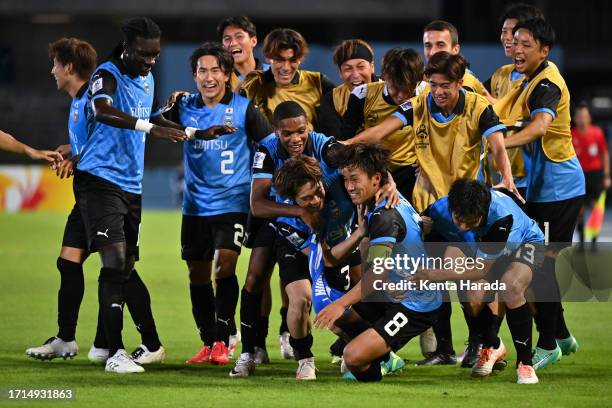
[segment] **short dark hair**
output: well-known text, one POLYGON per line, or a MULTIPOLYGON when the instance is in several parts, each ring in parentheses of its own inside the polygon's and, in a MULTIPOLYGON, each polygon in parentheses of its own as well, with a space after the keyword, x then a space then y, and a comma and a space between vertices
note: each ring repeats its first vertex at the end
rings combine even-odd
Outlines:
POLYGON ((298 103, 294 101, 285 101, 277 105, 274 111, 273 116, 273 126, 278 127, 280 121, 285 119, 298 117, 303 116, 307 119, 307 115, 303 107, 298 103))
POLYGON ((500 18, 500 25, 503 25, 504 21, 508 19, 514 19, 520 22, 532 19, 537 18, 545 19, 543 12, 537 7, 529 4, 521 3, 514 3, 507 6, 503 12, 500 18))
POLYGON ((410 89, 413 94, 418 84, 423 78, 423 62, 420 53, 410 48, 403 49, 401 48, 392 48, 386 52, 383 57, 381 71, 383 79, 399 89, 410 89))
POLYGON ((223 20, 218 24, 217 29, 218 38, 222 38, 224 30, 229 26, 234 26, 239 28, 246 32, 250 37, 256 37, 256 27, 252 21, 246 16, 232 16, 223 20))
POLYGON ((322 180, 322 171, 319 162, 311 156, 303 156, 289 159, 276 171, 274 179, 274 186, 279 195, 294 200, 296 199, 299 189, 308 182, 317 183, 322 180))
POLYGON ((542 46, 547 46, 552 49, 555 41, 555 33, 553 28, 546 20, 539 18, 518 22, 516 26, 513 29, 513 34, 517 32, 520 29, 524 29, 530 32, 535 40, 542 46))
POLYGON ((308 46, 303 36, 298 32, 292 29, 286 28, 276 28, 269 33, 265 38, 263 44, 263 53, 266 58, 273 59, 279 56, 281 51, 288 49, 294 50, 294 59, 302 59, 308 54, 308 46))
POLYGON ((491 200, 491 194, 487 186, 483 183, 477 180, 459 179, 454 182, 451 187, 448 196, 448 203, 450 211, 460 220, 471 220, 480 217, 487 217, 491 200))
POLYGON ((334 50, 333 59, 334 64, 340 67, 345 61, 356 58, 360 58, 373 63, 374 57, 374 53, 370 45, 362 39, 351 39, 342 41, 334 50))
POLYGON ((377 173, 381 173, 381 185, 385 184, 387 180, 387 163, 389 156, 389 151, 378 145, 367 144, 363 143, 357 143, 347 146, 343 149, 338 151, 337 156, 335 160, 339 168, 355 167, 360 169, 367 173, 370 178, 377 173))
POLYGON ((209 55, 216 58, 220 68, 224 73, 230 75, 233 70, 233 58, 231 54, 223 48, 220 44, 212 42, 206 42, 197 48, 190 56, 190 61, 192 72, 195 76, 198 61, 200 57, 209 55))
POLYGON ((449 22, 441 20, 435 20, 425 25, 423 32, 434 31, 449 31, 451 38, 451 45, 454 46, 459 44, 459 36, 457 28, 449 22))
POLYGON ((121 30, 126 44, 133 44, 136 38, 151 39, 156 39, 161 37, 161 29, 154 21, 147 17, 137 17, 125 21, 121 26, 121 30))
POLYGON ((444 51, 442 51, 433 55, 428 61, 424 73, 427 78, 434 74, 441 74, 446 76, 451 82, 456 82, 462 79, 465 74, 468 63, 462 55, 458 54, 454 55, 444 51))
POLYGON ((73 37, 68 38, 64 37, 48 45, 48 54, 50 59, 55 59, 65 67, 68 63, 72 64, 75 72, 80 79, 88 80, 97 64, 97 55, 96 51, 90 43, 73 37))

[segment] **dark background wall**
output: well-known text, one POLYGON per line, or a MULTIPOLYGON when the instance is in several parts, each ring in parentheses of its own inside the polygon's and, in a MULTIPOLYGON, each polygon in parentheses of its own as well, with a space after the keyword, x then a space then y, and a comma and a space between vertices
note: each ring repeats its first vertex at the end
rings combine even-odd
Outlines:
MULTIPOLYGON (((498 17, 508 2, 501 1, 453 0, 311 0, 304 2, 280 2, 269 0, 200 1, 196 0, 76 1, 14 1, 0 0, 0 128, 37 147, 53 148, 66 141, 66 125, 69 96, 57 91, 50 73, 51 66, 46 54, 46 44, 62 36, 76 36, 90 41, 97 49, 101 58, 105 57, 119 40, 119 27, 123 18, 144 14, 155 19, 163 30, 163 40, 167 50, 204 41, 217 39, 215 27, 219 20, 230 15, 245 14, 251 16, 257 25, 260 41, 271 29, 281 26, 291 27, 301 31, 312 46, 328 52, 344 38, 362 38, 372 43, 412 45, 418 46, 425 23, 437 18, 449 20, 457 26, 464 49, 497 49, 497 58, 504 58, 498 40, 500 27, 498 17)), ((612 49, 609 45, 612 29, 608 21, 612 13, 612 4, 604 1, 575 2, 540 0, 528 2, 540 7, 556 29, 563 72, 572 93, 573 100, 588 99, 595 107, 595 118, 605 125, 612 120, 612 49)), ((173 165, 180 159, 180 147, 150 140, 147 150, 147 165, 173 165)), ((16 163, 23 159, 19 156, 0 153, 0 163, 16 163)), ((177 72, 170 79, 158 72, 159 86, 169 88, 177 72)), ((305 67, 320 64, 324 54, 306 61, 305 67)), ((162 52, 161 67, 175 62, 162 52)), ((480 71, 475 63, 473 69, 480 71)))

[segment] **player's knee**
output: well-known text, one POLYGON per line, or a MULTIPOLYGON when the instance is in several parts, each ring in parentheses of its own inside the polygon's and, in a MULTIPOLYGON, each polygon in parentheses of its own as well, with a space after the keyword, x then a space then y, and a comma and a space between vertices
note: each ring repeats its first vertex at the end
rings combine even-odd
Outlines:
POLYGON ((312 300, 310 292, 299 292, 295 295, 289 296, 290 307, 299 310, 303 313, 309 313, 312 305, 312 300))
POLYGON ((217 258, 215 273, 217 279, 221 279, 230 277, 235 274, 236 268, 236 258, 229 256, 219 256, 218 260, 217 258))
POLYGON ((118 244, 111 244, 101 248, 99 250, 102 266, 105 268, 109 268, 124 271, 126 268, 126 264, 127 258, 125 248, 125 243, 120 243, 118 244))
POLYGON ((345 364, 350 371, 356 370, 362 366, 361 355, 360 356, 361 351, 357 344, 353 341, 348 344, 344 349, 343 354, 343 359, 345 364))
POLYGON ((245 288, 250 292, 261 292, 266 282, 265 277, 263 273, 263 269, 258 267, 256 268, 249 268, 247 274, 245 282, 245 288))
POLYGON ((526 288, 524 284, 519 280, 512 277, 508 277, 504 276, 500 282, 505 285, 505 289, 502 293, 502 298, 506 303, 515 301, 524 298, 524 293, 526 288))
POLYGON ((125 274, 123 269, 118 269, 106 267, 102 267, 100 273, 99 278, 99 282, 114 283, 125 283, 127 280, 127 275, 125 274))
POLYGON ((200 267, 189 262, 187 262, 189 275, 189 280, 191 284, 200 286, 210 284, 211 282, 210 270, 206 268, 200 267))

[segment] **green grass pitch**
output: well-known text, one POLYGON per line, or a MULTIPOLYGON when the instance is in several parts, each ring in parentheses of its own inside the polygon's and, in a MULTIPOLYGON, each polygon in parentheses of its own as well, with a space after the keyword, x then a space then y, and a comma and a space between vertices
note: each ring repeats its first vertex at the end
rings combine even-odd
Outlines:
MULTIPOLYGON (((38 345, 56 332, 56 299, 60 277, 55 267, 66 214, 0 214, 0 388, 73 388, 76 393, 76 402, 63 402, 60 406, 142 406, 146 407, 161 406, 266 406, 411 406, 418 407, 441 406, 512 406, 555 407, 612 406, 612 303, 569 303, 565 305, 568 324, 580 343, 580 351, 539 373, 540 385, 517 386, 514 368, 515 357, 507 327, 503 326, 502 337, 509 349, 509 366, 505 371, 484 380, 471 379, 468 370, 457 367, 415 368, 411 362, 420 357, 417 342, 413 341, 398 353, 409 363, 401 374, 387 377, 379 384, 346 383, 341 380, 338 367, 331 365, 327 349, 333 339, 329 332, 316 330, 314 348, 318 370, 318 381, 305 383, 294 380, 295 362, 280 359, 276 334, 279 322, 278 284, 274 278, 273 291, 275 295, 268 342, 272 363, 258 368, 254 376, 246 379, 229 379, 229 366, 186 367, 183 361, 199 349, 199 339, 191 315, 186 267, 180 259, 180 214, 176 212, 147 212, 143 214, 141 234, 141 260, 136 267, 150 290, 158 329, 167 352, 166 364, 146 368, 146 372, 139 375, 117 375, 104 372, 103 367, 90 364, 85 357, 94 337, 97 308, 97 278, 99 263, 96 254, 86 264, 86 291, 81 309, 77 334, 81 352, 74 360, 42 362, 27 358, 24 353, 25 348, 38 345)), ((459 307, 455 305, 453 317, 454 347, 460 353, 467 333, 459 307)), ((125 312, 124 341, 129 352, 139 344, 139 336, 125 312)), ((238 270, 240 285, 244 280, 248 250, 240 258, 238 270)), ((0 402, 4 406, 31 406, 39 403, 0 402)))

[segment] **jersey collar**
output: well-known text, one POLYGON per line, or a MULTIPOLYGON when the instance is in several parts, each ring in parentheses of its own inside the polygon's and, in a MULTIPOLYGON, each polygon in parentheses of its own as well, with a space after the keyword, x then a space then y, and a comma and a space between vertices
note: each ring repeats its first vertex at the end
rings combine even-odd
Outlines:
POLYGON ((443 116, 441 109, 434 103, 433 98, 430 91, 427 98, 429 110, 431 115, 439 122, 444 123, 448 122, 453 119, 456 115, 460 115, 464 111, 465 105, 465 90, 460 89, 459 94, 459 98, 457 103, 451 114, 447 117, 443 116))
POLYGON ((85 82, 82 86, 78 91, 75 96, 75 98, 81 98, 85 93, 88 89, 88 82, 85 82))

